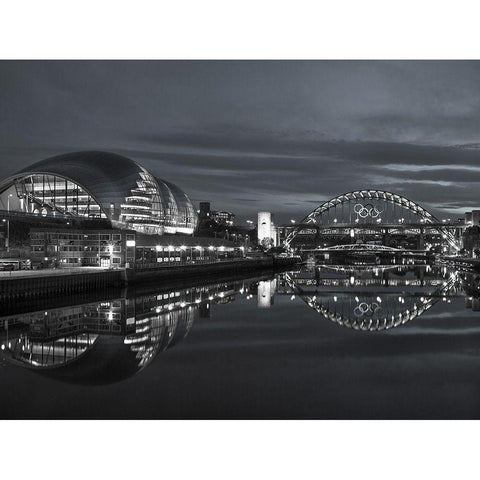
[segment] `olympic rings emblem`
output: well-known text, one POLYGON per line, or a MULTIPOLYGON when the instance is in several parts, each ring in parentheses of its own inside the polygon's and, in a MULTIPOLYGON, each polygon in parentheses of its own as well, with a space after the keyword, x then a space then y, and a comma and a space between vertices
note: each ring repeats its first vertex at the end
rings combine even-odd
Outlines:
POLYGON ((359 203, 358 203, 354 205, 354 210, 357 215, 362 218, 365 218, 369 216, 373 218, 377 218, 383 210, 378 210, 374 205, 370 204, 363 205, 359 203))
POLYGON ((375 302, 371 304, 367 304, 366 302, 363 302, 356 306, 354 310, 354 314, 356 317, 371 316, 377 312, 381 308, 379 304, 375 302))

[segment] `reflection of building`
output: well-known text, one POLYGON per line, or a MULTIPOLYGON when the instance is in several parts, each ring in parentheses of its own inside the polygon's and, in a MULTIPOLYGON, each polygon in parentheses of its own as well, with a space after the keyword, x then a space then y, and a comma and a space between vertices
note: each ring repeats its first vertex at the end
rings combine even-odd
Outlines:
POLYGON ((114 227, 130 229, 149 234, 179 233, 192 234, 196 225, 196 214, 192 204, 187 195, 175 185, 152 175, 148 170, 126 157, 106 152, 75 152, 54 157, 38 162, 24 169, 0 183, 0 208, 11 214, 22 214, 26 216, 48 218, 63 218, 104 219, 114 227))
POLYGON ((204 301, 206 302, 202 302, 199 307, 199 318, 209 318, 210 316, 210 312, 211 306, 210 301, 204 301))
POLYGON ((274 301, 274 296, 276 288, 276 278, 271 280, 261 281, 258 284, 257 294, 258 302, 258 308, 269 308, 273 305, 274 301))
POLYGON ((473 311, 480 311, 480 298, 478 297, 465 297, 465 308, 471 309, 473 311))
POLYGON ((135 297, 123 297, 59 308, 43 309, 38 311, 0 316, 0 355, 5 361, 41 372, 57 379, 76 383, 97 384, 110 383, 123 380, 145 368, 158 354, 180 342, 189 334, 196 318, 209 318, 212 305, 232 301, 236 293, 244 289, 244 282, 231 281, 186 288, 179 288, 142 294, 135 297))

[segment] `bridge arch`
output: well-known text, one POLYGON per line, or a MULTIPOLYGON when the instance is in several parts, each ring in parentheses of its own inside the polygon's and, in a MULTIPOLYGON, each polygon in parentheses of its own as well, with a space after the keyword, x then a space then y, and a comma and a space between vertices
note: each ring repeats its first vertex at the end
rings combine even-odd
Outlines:
MULTIPOLYGON (((356 221, 362 220, 369 221, 373 223, 381 221, 381 213, 384 211, 377 208, 379 204, 385 203, 409 212, 420 219, 420 223, 431 224, 441 224, 442 222, 420 205, 398 194, 382 190, 356 190, 350 192, 344 193, 323 203, 318 206, 302 219, 287 237, 285 241, 285 246, 289 248, 292 241, 306 224, 316 224, 330 212, 340 206, 357 202, 353 208, 354 213, 357 217, 356 221)), ((437 225, 436 229, 443 237, 455 250, 459 250, 460 246, 454 236, 447 228, 437 225)))

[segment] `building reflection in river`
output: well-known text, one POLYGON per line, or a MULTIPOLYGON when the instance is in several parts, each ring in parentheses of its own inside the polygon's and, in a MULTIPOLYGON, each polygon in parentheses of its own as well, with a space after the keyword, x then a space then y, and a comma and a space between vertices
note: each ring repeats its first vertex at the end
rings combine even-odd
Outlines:
POLYGON ((276 289, 276 277, 275 279, 259 281, 258 284, 257 294, 258 300, 258 308, 270 308, 274 303, 274 297, 276 289))
POLYGON ((46 373, 59 379, 90 383, 109 383, 130 376, 146 367, 159 353, 173 346, 188 336, 196 317, 208 317, 211 303, 224 303, 232 301, 236 293, 245 289, 244 281, 212 284, 205 286, 177 289, 155 293, 119 297, 111 300, 0 317, 1 339, 1 353, 4 361, 46 373))
POLYGON ((476 311, 480 310, 480 275, 449 270, 444 267, 423 266, 419 267, 370 267, 319 266, 312 268, 261 278, 203 284, 186 288, 174 288, 152 292, 128 292, 106 300, 16 314, 0 317, 0 333, 1 356, 4 362, 27 368, 62 381, 90 384, 102 384, 120 381, 141 371, 161 352, 167 350, 187 337, 197 318, 209 319, 212 306, 232 303, 238 295, 248 300, 257 294, 257 307, 261 309, 281 306, 282 302, 274 303, 275 295, 294 301, 302 301, 316 313, 336 324, 358 330, 372 332, 398 327, 419 317, 438 302, 450 302, 453 297, 465 297, 465 307, 476 311))

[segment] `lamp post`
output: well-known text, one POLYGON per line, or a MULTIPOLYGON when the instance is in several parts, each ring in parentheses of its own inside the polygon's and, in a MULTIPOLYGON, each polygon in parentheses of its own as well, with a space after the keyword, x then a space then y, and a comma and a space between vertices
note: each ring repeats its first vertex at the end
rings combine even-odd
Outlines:
POLYGON ((9 211, 10 197, 14 196, 12 195, 14 194, 9 194, 7 198, 7 228, 6 249, 8 253, 10 248, 9 235, 9 211))
POLYGON ((112 259, 113 249, 113 245, 111 242, 108 247, 110 259, 109 258, 110 264, 110 268, 113 268, 112 259))

